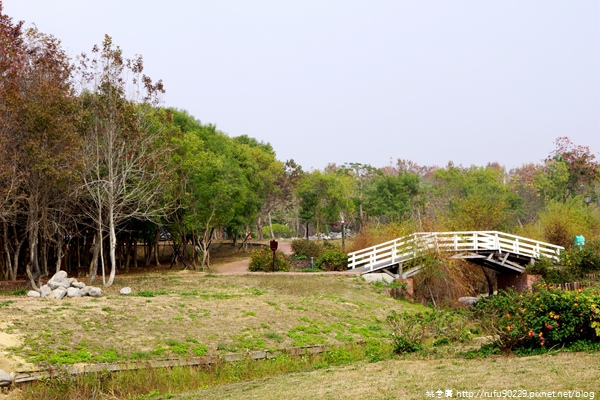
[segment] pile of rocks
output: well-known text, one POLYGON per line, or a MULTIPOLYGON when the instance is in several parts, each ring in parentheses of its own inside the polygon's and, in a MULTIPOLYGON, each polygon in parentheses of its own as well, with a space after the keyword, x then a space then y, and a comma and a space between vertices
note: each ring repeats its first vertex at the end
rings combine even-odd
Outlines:
POLYGON ((62 299, 65 297, 77 297, 88 296, 97 298, 102 296, 102 291, 100 288, 92 286, 88 286, 74 278, 68 278, 66 271, 59 271, 49 280, 47 284, 42 286, 39 291, 32 290, 27 293, 27 296, 32 297, 42 297, 48 299, 62 299))

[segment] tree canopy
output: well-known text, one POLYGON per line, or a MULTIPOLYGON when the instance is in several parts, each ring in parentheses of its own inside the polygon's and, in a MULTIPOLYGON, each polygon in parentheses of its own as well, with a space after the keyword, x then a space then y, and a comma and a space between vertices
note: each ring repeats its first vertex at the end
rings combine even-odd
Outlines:
POLYGON ((382 168, 356 162, 329 166, 323 170, 304 171, 294 160, 278 160, 274 147, 248 135, 233 137, 183 110, 162 105, 163 83, 144 75, 142 57, 127 58, 121 48, 108 36, 88 54, 70 60, 57 39, 34 28, 27 29, 4 14, 0 1, 0 224, 0 274, 5 280, 27 275, 32 287, 38 287, 40 278, 60 269, 87 271, 92 280, 100 267, 106 285, 112 284, 117 270, 136 262, 136 244, 148 246, 146 262, 158 262, 157 242, 166 232, 172 243, 186 249, 178 256, 186 258, 192 268, 210 269, 210 245, 215 238, 236 242, 252 232, 261 240, 264 230, 274 237, 273 223, 299 237, 330 233, 340 229, 340 221, 356 233, 366 226, 401 226, 424 230, 504 230, 567 245, 573 234, 599 235, 600 223, 597 200, 600 189, 600 166, 587 146, 574 144, 567 136, 556 139, 555 148, 541 164, 529 163, 510 171, 495 163, 482 166, 422 166, 406 159, 382 168), (111 270, 106 280, 105 267, 111 270))

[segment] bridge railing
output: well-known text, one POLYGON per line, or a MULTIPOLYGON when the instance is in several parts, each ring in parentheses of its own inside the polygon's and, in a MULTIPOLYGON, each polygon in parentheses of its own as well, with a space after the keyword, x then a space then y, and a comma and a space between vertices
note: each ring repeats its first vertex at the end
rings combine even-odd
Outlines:
POLYGON ((446 252, 460 252, 484 250, 490 250, 517 254, 537 259, 545 257, 557 260, 564 247, 497 231, 459 231, 457 232, 419 232, 360 250, 348 254, 348 268, 352 269, 364 267, 376 268, 382 265, 391 265, 404 262, 416 257, 421 252, 433 249, 446 252))

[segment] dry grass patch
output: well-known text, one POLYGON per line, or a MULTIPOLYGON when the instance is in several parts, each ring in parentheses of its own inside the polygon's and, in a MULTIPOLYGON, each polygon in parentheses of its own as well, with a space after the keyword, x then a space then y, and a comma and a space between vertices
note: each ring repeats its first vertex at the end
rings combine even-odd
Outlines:
MULTIPOLYGON (((265 400, 286 398, 291 399, 394 399, 425 399, 427 390, 453 390, 453 398, 457 398, 456 391, 501 390, 552 391, 578 390, 595 392, 596 396, 600 395, 600 354, 572 353, 559 353, 555 355, 527 357, 499 357, 471 360, 449 358, 439 359, 420 359, 413 357, 387 360, 375 363, 362 362, 344 366, 278 376, 258 381, 244 382, 211 388, 168 397, 173 399, 246 399, 253 398, 265 400)), ((162 400, 167 397, 155 397, 162 400)))
POLYGON ((193 271, 180 271, 123 277, 99 299, 85 298, 54 301, 17 297, 3 308, 2 323, 8 324, 15 333, 22 334, 23 345, 9 348, 10 352, 34 363, 56 363, 101 362, 195 356, 201 354, 217 355, 223 353, 318 344, 341 344, 372 338, 386 338, 391 334, 384 320, 391 310, 423 309, 417 305, 397 301, 389 297, 383 288, 368 284, 358 276, 280 275, 215 276, 193 271), (122 286, 131 286, 133 296, 118 295, 122 286))

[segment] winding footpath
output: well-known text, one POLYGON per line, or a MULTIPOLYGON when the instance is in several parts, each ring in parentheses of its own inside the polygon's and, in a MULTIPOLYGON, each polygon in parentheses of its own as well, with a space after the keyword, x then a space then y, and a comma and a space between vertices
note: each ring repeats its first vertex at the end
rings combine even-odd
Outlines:
MULTIPOLYGON (((220 275, 272 275, 274 272, 261 272, 263 271, 254 272, 249 270, 250 259, 246 259, 239 261, 224 264, 217 267, 214 273, 220 275)), ((351 270, 347 271, 338 271, 316 272, 275 272, 279 275, 300 275, 315 274, 338 275, 353 275, 358 273, 351 270)), ((290 242, 279 242, 278 249, 286 255, 292 255, 293 253, 292 247, 290 242)))

